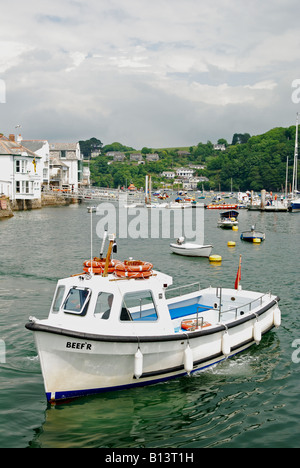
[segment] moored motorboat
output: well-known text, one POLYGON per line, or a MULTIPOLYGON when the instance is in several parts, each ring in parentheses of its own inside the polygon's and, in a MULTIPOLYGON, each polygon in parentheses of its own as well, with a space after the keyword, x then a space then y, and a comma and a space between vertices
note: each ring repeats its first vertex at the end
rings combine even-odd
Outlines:
POLYGON ((178 239, 176 243, 171 243, 170 246, 171 251, 176 254, 185 256, 200 257, 209 257, 211 253, 213 246, 211 245, 202 245, 193 243, 189 243, 183 242, 186 240, 182 237, 178 239))
POLYGON ((87 272, 59 280, 56 289, 48 318, 41 320, 31 317, 25 327, 34 334, 44 381, 47 400, 53 401, 107 391, 147 385, 186 375, 213 365, 261 341, 262 336, 274 327, 280 325, 281 319, 277 296, 244 290, 240 288, 225 289, 209 287, 201 290, 198 284, 194 291, 181 295, 184 286, 180 286, 180 294, 169 298, 178 288, 170 290, 172 276, 153 270, 152 263, 140 261, 111 262, 110 254, 114 240, 110 239, 109 251, 105 259, 100 258, 84 262, 87 272))
POLYGON ((233 210, 229 210, 220 214, 220 218, 218 222, 218 227, 225 229, 232 229, 233 226, 238 226, 238 219, 239 214, 237 211, 233 210))
POLYGON ((289 205, 288 206, 288 211, 293 213, 300 212, 300 197, 299 197, 290 201, 289 205))
POLYGON ((253 242, 257 239, 259 239, 261 241, 265 240, 265 233, 264 233, 261 231, 255 229, 255 226, 253 226, 252 225, 251 230, 242 232, 241 235, 241 240, 243 240, 249 242, 253 242))

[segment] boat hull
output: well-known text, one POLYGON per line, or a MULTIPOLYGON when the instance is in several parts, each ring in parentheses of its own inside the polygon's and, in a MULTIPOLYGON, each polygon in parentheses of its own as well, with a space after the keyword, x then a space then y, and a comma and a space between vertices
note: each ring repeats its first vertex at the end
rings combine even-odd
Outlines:
POLYGON ((261 232, 257 231, 250 231, 246 232, 243 232, 241 235, 241 240, 248 242, 253 242, 255 238, 256 239, 260 239, 261 241, 265 240, 265 234, 261 232))
POLYGON ((233 226, 238 226, 238 221, 219 221, 218 223, 218 227, 222 228, 223 229, 232 229, 233 226))
POLYGON ((291 202, 289 207, 289 211, 293 213, 300 212, 300 199, 297 200, 292 202, 291 202))
POLYGON ((175 244, 170 244, 170 248, 173 253, 184 256, 199 257, 209 257, 211 253, 213 247, 210 245, 200 246, 196 246, 185 244, 181 245, 175 244))
POLYGON ((262 336, 276 325, 274 317, 278 307, 278 298, 270 299, 269 303, 256 309, 251 313, 228 322, 190 332, 176 333, 172 335, 151 336, 104 336, 66 330, 39 323, 29 323, 25 326, 34 332, 37 347, 43 375, 47 400, 52 401, 76 397, 108 391, 153 384, 186 375, 206 368, 213 365, 246 349, 255 343, 255 336, 254 329, 257 322, 262 336), (192 366, 187 370, 186 361, 186 353, 188 349, 191 354, 192 366), (224 337, 226 333, 229 340, 229 351, 225 354, 224 347, 224 337), (137 350, 141 351, 142 361, 137 362, 137 350), (141 367, 137 376, 137 366, 141 367))

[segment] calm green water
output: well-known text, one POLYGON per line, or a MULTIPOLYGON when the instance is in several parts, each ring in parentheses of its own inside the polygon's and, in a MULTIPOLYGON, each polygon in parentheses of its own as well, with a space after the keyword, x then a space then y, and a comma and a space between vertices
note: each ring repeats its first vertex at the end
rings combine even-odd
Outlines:
MULTIPOLYGON (((30 315, 40 318, 47 317, 56 282, 60 278, 82 271, 82 261, 90 256, 90 223, 86 205, 63 208, 45 208, 39 211, 16 213, 14 218, 0 222, 0 338, 6 344, 6 363, 0 364, 0 447, 19 447, 48 448, 58 447, 153 448, 254 447, 300 447, 300 364, 293 362, 292 355, 297 349, 292 347, 294 340, 300 339, 299 315, 300 309, 299 272, 300 215, 285 213, 278 214, 241 211, 239 233, 216 228, 219 212, 205 211, 205 241, 214 245, 214 253, 223 256, 222 266, 212 266, 207 259, 190 259, 170 254, 168 240, 119 240, 118 258, 124 259, 130 256, 152 261, 157 269, 171 273, 177 286, 200 280, 203 286, 216 286, 233 287, 240 253, 243 259, 242 274, 242 287, 265 292, 270 290, 281 297, 282 326, 266 335, 260 344, 214 368, 190 377, 139 389, 103 394, 49 407, 45 399, 42 377, 32 334, 23 327, 30 315), (245 244, 239 240, 240 232, 254 224, 266 232, 266 241, 260 245, 245 244), (235 249, 226 247, 229 240, 237 240, 235 249)), ((96 256, 102 242, 94 236, 96 256)))

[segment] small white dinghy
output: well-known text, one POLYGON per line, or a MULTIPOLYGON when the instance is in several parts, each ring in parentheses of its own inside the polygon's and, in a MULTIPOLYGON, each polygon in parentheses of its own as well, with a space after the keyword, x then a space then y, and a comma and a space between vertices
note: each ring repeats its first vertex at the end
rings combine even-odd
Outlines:
POLYGON ((191 243, 187 243, 183 242, 185 241, 184 237, 181 237, 177 239, 176 243, 171 243, 170 246, 171 251, 176 254, 185 256, 200 257, 209 257, 211 253, 213 246, 211 245, 202 245, 191 243))
POLYGON ((134 261, 110 261, 110 253, 114 241, 112 238, 106 259, 98 258, 84 262, 84 272, 58 281, 48 319, 41 320, 31 317, 26 325, 34 334, 44 381, 46 395, 48 402, 102 392, 152 384, 187 375, 218 363, 260 341, 263 335, 280 324, 281 319, 277 296, 238 289, 209 288, 201 290, 198 284, 195 291, 182 295, 183 285, 170 291, 171 296, 180 289, 180 295, 168 298, 172 277, 158 271, 153 271, 150 262, 134 261))

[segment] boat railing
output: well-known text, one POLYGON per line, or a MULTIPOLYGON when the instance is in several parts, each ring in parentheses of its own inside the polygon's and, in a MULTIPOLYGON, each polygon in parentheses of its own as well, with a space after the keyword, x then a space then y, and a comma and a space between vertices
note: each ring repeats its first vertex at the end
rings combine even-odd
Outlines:
POLYGON ((192 293, 196 291, 200 291, 201 290, 201 286, 199 282, 195 282, 197 283, 194 283, 186 285, 168 289, 166 291, 166 298, 169 299, 173 298, 176 294, 178 296, 177 291, 179 291, 179 296, 182 296, 186 294, 192 293), (189 288, 194 289, 192 290, 187 292, 188 287, 189 288), (175 293, 177 293, 173 295, 173 292, 175 293), (171 293, 170 297, 169 294, 169 293, 171 293), (183 291, 184 289, 184 293, 183 291))
POLYGON ((234 313, 235 315, 235 319, 239 316, 241 316, 252 311, 254 309, 263 304, 263 299, 268 296, 270 297, 270 293, 266 293, 268 294, 263 294, 257 298, 253 300, 248 303, 240 305, 235 307, 233 306, 223 312, 221 302, 218 309, 219 311, 219 322, 222 323, 222 319, 225 314, 234 313))

